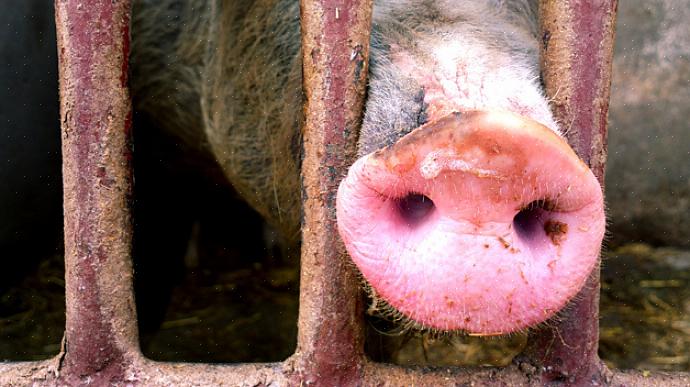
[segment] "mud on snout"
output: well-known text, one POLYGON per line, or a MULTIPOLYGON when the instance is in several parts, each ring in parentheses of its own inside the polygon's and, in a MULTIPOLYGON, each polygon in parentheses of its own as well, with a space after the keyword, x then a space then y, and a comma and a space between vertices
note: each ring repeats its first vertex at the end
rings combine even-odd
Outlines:
POLYGON ((503 111, 469 111, 451 114, 414 130, 392 145, 360 158, 353 165, 338 189, 337 204, 338 229, 350 256, 375 294, 418 326, 445 331, 462 331, 478 335, 497 335, 518 331, 538 324, 553 316, 581 289, 597 262, 605 225, 602 191, 598 181, 562 138, 551 130, 530 119, 503 111))

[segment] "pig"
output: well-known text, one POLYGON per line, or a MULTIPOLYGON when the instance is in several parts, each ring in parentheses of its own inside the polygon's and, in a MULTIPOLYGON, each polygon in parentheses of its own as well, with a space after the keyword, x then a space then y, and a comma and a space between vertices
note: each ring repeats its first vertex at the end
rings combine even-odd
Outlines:
MULTIPOLYGON (((380 313, 413 328, 466 332, 476 335, 501 335, 525 329, 550 319, 577 294, 596 265, 605 225, 602 191, 595 177, 567 145, 540 86, 538 62, 537 1, 525 0, 490 0, 466 2, 424 0, 378 1, 374 5, 368 91, 358 146, 358 158, 344 178, 337 195, 338 231, 372 298, 380 313)), ((138 1, 134 3, 132 59, 132 87, 136 108, 176 137, 183 147, 212 155, 236 191, 282 234, 285 244, 298 244, 300 232, 301 76, 299 9, 298 1, 138 1)))

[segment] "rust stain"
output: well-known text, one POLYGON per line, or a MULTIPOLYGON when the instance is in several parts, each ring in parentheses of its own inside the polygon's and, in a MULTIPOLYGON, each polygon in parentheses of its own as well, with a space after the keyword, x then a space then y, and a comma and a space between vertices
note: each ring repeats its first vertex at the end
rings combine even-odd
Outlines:
POLYGON ((304 225, 302 232, 302 248, 298 348, 292 364, 297 370, 288 384, 327 384, 350 385, 360 378, 364 360, 362 316, 363 310, 357 276, 352 266, 347 264, 346 254, 336 231, 335 212, 335 192, 347 169, 354 160, 368 70, 369 40, 372 0, 358 0, 345 3, 337 0, 301 1, 303 84, 305 96, 303 135, 304 158, 302 166, 304 225))

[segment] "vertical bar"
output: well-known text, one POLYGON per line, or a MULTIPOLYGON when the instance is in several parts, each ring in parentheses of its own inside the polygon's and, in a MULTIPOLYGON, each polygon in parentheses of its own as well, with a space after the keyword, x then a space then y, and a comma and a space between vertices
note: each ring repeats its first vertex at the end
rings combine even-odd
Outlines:
POLYGON ((302 168, 304 217, 302 236, 303 240, 298 343, 300 383, 320 382, 332 385, 348 385, 361 378, 363 357, 363 337, 361 296, 356 275, 338 236, 335 217, 335 203, 338 184, 354 159, 363 103, 368 65, 369 40, 372 0, 301 0, 303 75, 305 98, 304 156, 302 168))
MULTIPOLYGON (((588 164, 603 186, 606 157, 607 119, 617 0, 567 0, 559 1, 541 0, 541 48, 543 80, 555 114, 567 134, 567 139, 578 155, 588 164)), ((600 273, 597 268, 592 274, 584 288, 556 323, 533 333, 530 337, 530 345, 526 352, 532 360, 543 367, 543 382, 562 381, 577 385, 591 383, 602 378, 603 366, 597 355, 599 334, 598 318, 599 308, 600 273)))
POLYGON ((57 0, 55 4, 58 43, 63 162, 66 287, 66 327, 64 355, 61 372, 64 384, 76 384, 86 380, 113 383, 124 380, 125 368, 131 354, 138 355, 138 343, 134 302, 132 290, 130 197, 132 188, 130 131, 131 125, 131 109, 127 81, 130 11, 130 0, 85 2, 73 0, 57 0))
POLYGON ((617 0, 575 0, 557 1, 541 0, 541 26, 542 36, 541 55, 543 76, 547 94, 550 99, 555 115, 562 125, 569 143, 580 157, 588 164, 603 186, 606 159, 607 123, 611 78, 611 72, 617 5, 617 0))

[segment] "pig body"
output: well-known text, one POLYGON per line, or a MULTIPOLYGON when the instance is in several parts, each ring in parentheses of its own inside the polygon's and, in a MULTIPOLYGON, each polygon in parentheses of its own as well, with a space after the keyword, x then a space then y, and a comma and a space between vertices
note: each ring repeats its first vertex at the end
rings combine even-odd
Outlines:
MULTIPOLYGON (((500 334, 522 329, 547 319, 575 295, 596 263, 604 225, 601 194, 595 179, 562 140, 539 85, 536 1, 518 0, 464 2, 411 0, 374 2, 368 94, 358 147, 359 158, 338 193, 338 224, 347 248, 374 294, 419 326, 445 330, 464 330, 478 334, 500 334)), ((188 146, 212 154, 237 192, 283 234, 287 244, 298 241, 300 225, 301 60, 299 46, 299 6, 297 1, 140 1, 134 3, 132 78, 136 105, 188 146)))
POLYGON ((273 226, 281 231, 286 244, 293 244, 299 240, 300 187, 299 180, 301 89, 301 61, 299 57, 299 3, 294 1, 195 1, 136 1, 133 10, 132 83, 135 107, 151 116, 153 120, 179 138, 181 143, 194 150, 211 153, 236 191, 273 226))

